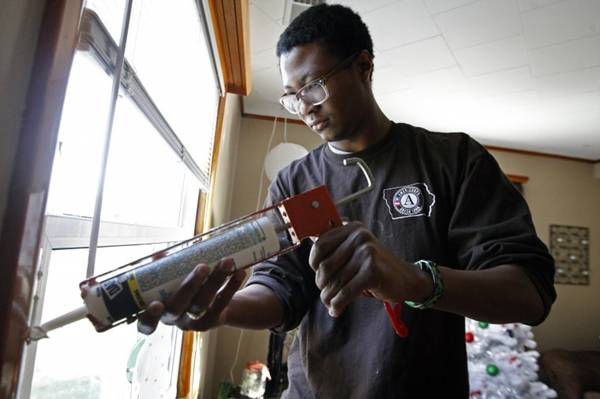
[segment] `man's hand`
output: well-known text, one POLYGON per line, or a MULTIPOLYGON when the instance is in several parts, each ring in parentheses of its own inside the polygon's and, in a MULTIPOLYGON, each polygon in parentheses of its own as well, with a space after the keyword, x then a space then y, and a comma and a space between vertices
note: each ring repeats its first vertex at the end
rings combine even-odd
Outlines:
POLYGON ((203 264, 197 266, 183 281, 180 286, 164 303, 157 301, 150 303, 145 312, 139 315, 138 324, 138 331, 145 334, 151 334, 156 328, 159 321, 171 325, 175 325, 184 330, 204 331, 224 324, 227 307, 232 297, 244 281, 245 271, 241 270, 234 272, 226 283, 227 277, 231 272, 233 267, 233 262, 229 259, 220 262, 211 274, 209 268, 203 264))
POLYGON ((316 271, 315 279, 316 285, 321 291, 321 300, 328 309, 331 316, 338 317, 353 299, 360 295, 364 290, 368 290, 377 298, 395 303, 410 299, 415 300, 427 297, 433 289, 431 279, 423 272, 413 265, 399 259, 389 252, 377 238, 360 222, 351 222, 341 227, 333 229, 322 235, 313 245, 309 258, 309 264, 316 271))

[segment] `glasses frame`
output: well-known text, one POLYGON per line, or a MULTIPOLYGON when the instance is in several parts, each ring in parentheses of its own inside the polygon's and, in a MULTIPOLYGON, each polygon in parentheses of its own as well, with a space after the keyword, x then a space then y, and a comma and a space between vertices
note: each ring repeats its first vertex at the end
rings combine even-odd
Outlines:
POLYGON ((325 96, 323 100, 312 103, 309 105, 321 105, 329 98, 330 94, 326 86, 326 82, 337 73, 349 67, 353 61, 357 58, 361 51, 358 51, 336 64, 326 73, 302 86, 296 93, 284 94, 279 98, 279 103, 289 112, 295 115, 299 114, 299 109, 294 112, 287 107, 284 102, 284 98, 295 96, 299 104, 302 102, 307 103, 305 99, 300 98, 300 94, 308 87, 315 84, 321 86, 325 94, 325 96))

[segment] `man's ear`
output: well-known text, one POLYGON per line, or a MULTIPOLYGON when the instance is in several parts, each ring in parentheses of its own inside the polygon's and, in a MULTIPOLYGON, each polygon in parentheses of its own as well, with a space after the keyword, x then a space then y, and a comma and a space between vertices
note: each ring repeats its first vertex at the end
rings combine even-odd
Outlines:
POLYGON ((372 80, 372 76, 374 67, 373 60, 373 56, 366 50, 362 50, 357 59, 357 64, 359 68, 361 79, 366 82, 370 82, 372 80))

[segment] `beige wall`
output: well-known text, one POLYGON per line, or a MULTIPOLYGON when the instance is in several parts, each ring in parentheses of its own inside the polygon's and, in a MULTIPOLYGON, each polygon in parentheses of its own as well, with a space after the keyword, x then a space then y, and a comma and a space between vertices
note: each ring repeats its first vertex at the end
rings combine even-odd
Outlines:
MULTIPOLYGON (((232 185, 233 189, 228 191, 231 201, 229 215, 227 221, 250 213, 256 210, 257 201, 262 205, 269 181, 263 174, 263 189, 259 199, 258 191, 260 184, 259 178, 263 167, 262 163, 267 153, 267 145, 273 130, 273 122, 241 117, 241 123, 239 132, 231 132, 231 138, 237 140, 236 144, 230 144, 227 150, 221 147, 222 161, 225 153, 229 152, 228 158, 232 164, 237 162, 234 172, 229 166, 222 165, 230 171, 225 174, 230 181, 223 181, 223 185, 232 185)), ((242 333, 238 328, 222 327, 216 330, 216 339, 212 345, 214 349, 214 366, 209 380, 211 393, 204 397, 216 398, 218 383, 230 380, 230 372, 233 366, 234 383, 240 384, 242 371, 248 361, 259 360, 266 364, 266 358, 268 347, 268 332, 247 330, 242 333), (238 342, 240 349, 237 362, 235 360, 238 342)), ((321 143, 320 138, 314 133, 303 126, 288 123, 287 132, 288 141, 302 145, 308 149, 313 149, 321 143)), ((283 121, 277 121, 272 147, 283 141, 284 135, 283 121)), ((223 198, 223 205, 228 201, 223 198)), ((233 116, 229 113, 228 118, 233 116)))
MULTIPOLYGON (((593 166, 588 163, 497 151, 492 151, 506 173, 528 176, 530 181, 524 185, 524 194, 530 204, 538 234, 547 243, 550 224, 565 224, 590 227, 591 240, 591 284, 587 286, 556 286, 559 296, 550 316, 542 325, 533 329, 540 350, 558 347, 573 349, 600 349, 600 264, 600 243, 595 242, 594 233, 600 230, 600 180, 593 177, 593 166)), ((239 136, 237 164, 233 186, 230 218, 235 218, 254 211, 257 203, 259 180, 267 145, 274 122, 243 117, 241 121, 241 130, 239 136)), ((229 380, 229 370, 233 363, 241 330, 230 328, 220 328, 219 332, 213 386, 213 398, 216 394, 216 387, 220 381, 229 380)), ((258 360, 265 362, 268 346, 268 333, 264 331, 247 331, 243 332, 238 359, 233 373, 236 384, 240 382, 241 372, 247 361, 258 360)), ((311 149, 321 144, 320 138, 306 127, 295 124, 288 124, 288 140, 311 149)), ((278 121, 273 147, 283 140, 283 125, 278 121)), ((261 204, 268 182, 264 176, 263 190, 261 204)))
POLYGON ((540 326, 533 330, 541 350, 558 347, 570 349, 591 349, 600 350, 600 241, 597 234, 600 230, 600 179, 594 177, 592 164, 588 163, 536 156, 531 156, 499 151, 492 151, 505 173, 529 176, 529 180, 524 186, 524 194, 529 204, 538 234, 542 240, 548 244, 550 223, 588 227, 590 232, 590 286, 556 285, 558 297, 548 319, 540 326))
MULTIPOLYGON (((242 133, 240 137, 240 150, 238 160, 238 166, 235 178, 235 198, 231 207, 232 217, 238 217, 256 210, 260 182, 259 177, 261 173, 265 157, 268 151, 267 147, 269 139, 273 130, 273 122, 245 117, 242 121, 242 133)), ((303 125, 287 123, 287 137, 289 142, 299 144, 310 150, 315 148, 323 142, 318 135, 303 125)), ((283 121, 278 120, 271 148, 284 141, 284 126, 283 121)), ((263 189, 260 198, 260 206, 261 208, 269 182, 263 173, 263 189)))
MULTIPOLYGON (((230 220, 230 212, 233 195, 235 170, 237 165, 239 136, 241 131, 241 113, 240 96, 228 94, 226 98, 220 142, 219 158, 216 167, 215 184, 209 200, 211 206, 206 227, 218 226, 230 220)), ((218 384, 222 379, 222 371, 230 362, 227 351, 222 350, 219 345, 220 329, 203 333, 202 338, 203 351, 201 357, 201 398, 211 398, 216 397, 218 384)), ((225 336, 222 341, 226 345, 230 338, 225 336)))
POLYGON ((214 226, 220 225, 230 220, 231 209, 234 187, 234 178, 238 163, 238 148, 239 138, 241 131, 241 105, 239 95, 227 94, 225 101, 225 106, 221 136, 219 146, 218 162, 216 166, 216 171, 214 187, 210 200, 212 207, 210 214, 210 223, 214 226))

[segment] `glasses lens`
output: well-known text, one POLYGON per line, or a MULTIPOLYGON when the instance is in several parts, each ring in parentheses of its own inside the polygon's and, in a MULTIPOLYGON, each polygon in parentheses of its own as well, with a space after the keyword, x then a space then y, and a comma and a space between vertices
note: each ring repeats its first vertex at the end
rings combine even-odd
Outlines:
POLYGON ((289 95, 285 95, 281 97, 280 98, 280 102, 284 107, 287 111, 293 114, 297 114, 298 112, 299 102, 295 94, 291 94, 289 95))
POLYGON ((322 83, 318 82, 313 82, 307 86, 302 90, 298 93, 298 97, 307 104, 311 105, 315 105, 320 104, 325 101, 327 97, 327 93, 322 83))
POLYGON ((328 94, 324 86, 321 82, 314 82, 304 87, 298 94, 290 94, 280 97, 280 102, 291 114, 299 114, 300 104, 301 101, 308 105, 317 105, 322 103, 328 98, 328 94))

